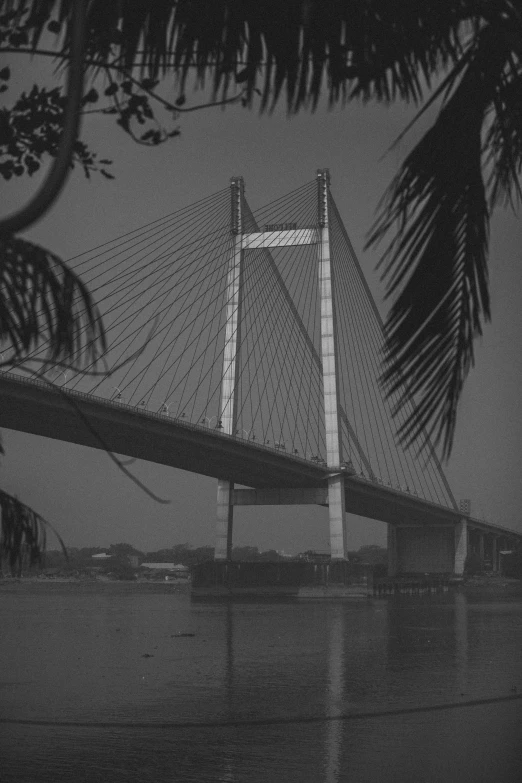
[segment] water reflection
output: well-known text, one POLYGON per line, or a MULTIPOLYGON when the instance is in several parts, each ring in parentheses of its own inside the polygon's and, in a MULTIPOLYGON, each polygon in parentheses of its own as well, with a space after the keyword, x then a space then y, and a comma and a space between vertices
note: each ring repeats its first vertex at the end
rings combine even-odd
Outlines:
POLYGON ((234 606, 230 601, 226 606, 226 610, 224 627, 225 631, 225 647, 226 651, 225 660, 225 689, 227 700, 227 718, 233 719, 233 698, 234 676, 234 606))
POLYGON ((401 682, 401 692, 389 694, 400 698, 405 707, 421 699, 426 702, 426 697, 421 695, 425 692, 426 675, 430 676, 429 702, 451 701, 468 693, 468 663, 469 659, 468 626, 469 607, 464 593, 455 592, 436 600, 426 599, 404 599, 399 596, 389 602, 388 616, 387 668, 391 676, 401 682), (404 683, 399 676, 406 671, 410 674, 404 683))
POLYGON ((359 783, 453 783, 465 780, 512 783, 519 753, 517 718, 522 702, 352 721, 336 720, 342 713, 379 711, 494 696, 521 686, 519 660, 522 643, 522 601, 478 603, 457 592, 443 596, 399 596, 361 603, 340 603, 192 605, 181 596, 145 593, 139 588, 90 588, 88 593, 74 594, 69 586, 18 597, 1 596, 0 613, 4 642, 0 647, 0 668, 4 673, 0 717, 11 717, 100 722, 100 728, 2 725, 0 730, 1 782, 91 783, 95 778, 110 783, 193 783, 273 783, 340 783, 350 779, 359 783), (207 728, 179 727, 179 723, 205 723, 207 728), (303 717, 325 718, 324 722, 298 722, 303 717), (37 628, 38 645, 29 644, 37 628), (121 731, 106 725, 123 722, 121 731))
MULTIPOLYGON (((338 603, 328 615, 329 627, 327 632, 328 644, 328 677, 326 693, 326 715, 330 718, 335 718, 342 714, 344 708, 345 666, 345 607, 338 603)), ((338 783, 340 772, 341 750, 343 727, 341 721, 331 720, 326 723, 325 740, 325 756, 326 762, 325 783, 338 783)))
MULTIPOLYGON (((424 717, 354 721, 334 720, 347 713, 435 704, 456 699, 466 692, 468 676, 468 607, 465 595, 457 593, 437 600, 395 597, 369 604, 331 603, 320 606, 296 606, 277 609, 229 604, 222 608, 222 629, 226 647, 222 670, 227 719, 281 716, 288 710, 289 724, 252 730, 239 728, 232 731, 244 741, 246 733, 252 733, 251 747, 256 747, 260 735, 273 733, 274 740, 269 750, 275 754, 284 737, 284 756, 290 759, 304 753, 300 746, 305 728, 292 726, 292 716, 307 715, 307 701, 298 699, 296 688, 300 682, 306 695, 315 693, 312 714, 324 714, 327 720, 308 729, 314 738, 308 744, 310 752, 315 746, 314 763, 308 769, 310 780, 337 783, 345 779, 347 765, 356 770, 360 780, 380 781, 383 773, 379 762, 372 758, 372 748, 383 747, 391 736, 398 738, 387 750, 391 768, 402 769, 407 763, 411 747, 396 734, 398 725, 408 726, 407 731, 416 733, 419 743, 426 740, 420 732, 424 717), (280 635, 282 626, 286 626, 289 638, 285 641, 280 635), (314 663, 314 679, 310 680, 310 658, 314 663), (253 711, 252 693, 257 691, 258 697, 253 711), (253 656, 251 647, 257 643, 258 654, 253 656), (273 656, 266 652, 275 647, 273 656)), ((240 781, 245 762, 223 745, 216 755, 220 782, 240 781)), ((453 713, 439 720, 458 731, 460 715, 453 713)))
MULTIPOLYGON (((227 602, 224 621, 225 639, 225 664, 224 677, 226 708, 226 717, 229 721, 234 719, 234 627, 234 607, 232 603, 227 602)), ((222 762, 223 768, 219 775, 219 783, 232 783, 237 779, 235 773, 233 755, 224 748, 222 762)))
POLYGON ((455 657, 455 661, 457 672, 457 683, 458 691, 461 696, 465 695, 467 691, 468 681, 468 609, 466 596, 463 593, 457 592, 454 597, 454 626, 456 650, 455 657))

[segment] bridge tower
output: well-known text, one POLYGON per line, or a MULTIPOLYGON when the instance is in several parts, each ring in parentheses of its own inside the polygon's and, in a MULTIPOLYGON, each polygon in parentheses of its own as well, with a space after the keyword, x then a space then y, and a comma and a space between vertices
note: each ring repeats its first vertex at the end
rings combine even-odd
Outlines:
POLYGON ((335 306, 333 291, 334 283, 330 249, 329 220, 329 206, 328 202, 330 178, 328 169, 317 171, 319 223, 319 240, 318 247, 321 347, 327 463, 328 473, 328 498, 330 533, 330 546, 332 559, 344 559, 346 555, 345 510, 345 492, 344 475, 341 471, 342 455, 342 447, 340 423, 340 407, 338 373, 339 364, 335 306))
MULTIPOLYGON (((269 226, 266 231, 245 233, 243 223, 244 182, 240 176, 231 178, 232 207, 231 224, 233 243, 228 269, 226 300, 226 328, 221 390, 220 427, 223 433, 233 435, 236 430, 239 368, 241 343, 242 279, 243 255, 248 249, 316 245, 317 252, 320 307, 321 360, 324 402, 328 481, 328 498, 331 558, 340 560, 346 558, 345 495, 340 419, 341 411, 339 393, 338 370, 339 365, 334 290, 335 285, 330 251, 329 200, 330 177, 328 169, 317 170, 318 228, 304 229, 269 226)), ((246 491, 235 491, 232 481, 218 480, 215 560, 231 559, 232 545, 234 498, 246 491)), ((306 492, 296 488, 291 502, 306 504, 312 502, 306 492)), ((257 502, 263 502, 261 492, 257 502)))
MULTIPOLYGON (((226 319, 220 413, 219 423, 222 432, 231 436, 236 432, 237 417, 238 383, 241 339, 243 246, 243 214, 244 182, 242 177, 231 177, 231 230, 233 238, 232 250, 228 266, 226 296, 226 319)), ((233 521, 233 497, 234 483, 226 480, 218 480, 217 501, 217 514, 215 560, 230 560, 232 549, 233 521)))

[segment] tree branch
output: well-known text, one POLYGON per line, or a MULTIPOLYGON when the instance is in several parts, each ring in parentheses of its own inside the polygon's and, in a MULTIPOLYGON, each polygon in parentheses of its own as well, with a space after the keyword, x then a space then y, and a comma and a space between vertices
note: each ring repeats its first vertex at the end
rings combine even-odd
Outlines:
MULTIPOLYGON (((155 100, 157 101, 170 111, 182 113, 189 113, 203 109, 231 104, 237 102, 245 96, 246 88, 235 96, 217 101, 212 101, 188 107, 183 107, 173 104, 159 95, 151 89, 144 87, 140 81, 134 77, 122 66, 114 62, 105 62, 101 63, 96 60, 85 58, 83 62, 85 66, 92 66, 98 68, 115 71, 133 83, 155 100)), ((0 47, 0 53, 7 53, 35 55, 56 58, 66 61, 70 59, 67 55, 58 53, 51 50, 8 47, 0 47)), ((85 113, 93 113, 100 110, 93 110, 85 113)))
POLYGON ((71 57, 68 74, 67 103, 64 121, 64 127, 57 155, 44 183, 31 201, 20 210, 0 221, 0 235, 10 235, 26 228, 35 222, 47 211, 59 194, 69 173, 71 156, 78 133, 80 122, 80 109, 83 90, 83 56, 85 44, 85 30, 87 7, 87 0, 76 0, 71 41, 71 57))

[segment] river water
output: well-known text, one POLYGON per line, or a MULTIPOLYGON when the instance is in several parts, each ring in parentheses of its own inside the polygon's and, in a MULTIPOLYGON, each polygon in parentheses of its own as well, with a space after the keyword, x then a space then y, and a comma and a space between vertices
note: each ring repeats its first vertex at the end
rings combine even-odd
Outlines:
POLYGON ((192 603, 187 593, 174 592, 168 585, 112 583, 24 583, 0 584, 0 780, 4 783, 72 783, 98 781, 105 783, 162 783, 178 781, 358 783, 513 783, 522 779, 522 643, 522 594, 487 593, 471 597, 460 592, 423 596, 397 596, 364 602, 242 603, 222 604, 192 603), (509 697, 504 701, 462 706, 465 702, 491 699, 509 697), (438 711, 429 707, 458 704, 438 711), (399 712, 422 706, 425 711, 399 712))

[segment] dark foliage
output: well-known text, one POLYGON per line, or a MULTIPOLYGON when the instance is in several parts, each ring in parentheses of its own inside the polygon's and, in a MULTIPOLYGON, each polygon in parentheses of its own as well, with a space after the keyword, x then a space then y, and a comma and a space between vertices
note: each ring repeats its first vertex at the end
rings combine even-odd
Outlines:
MULTIPOLYGON (((40 169, 43 158, 48 155, 52 157, 56 155, 63 130, 63 121, 66 99, 59 88, 47 89, 35 85, 28 94, 22 93, 12 108, 0 108, 0 175, 7 180, 14 176, 32 175, 40 169)), ((114 178, 103 166, 110 165, 110 160, 98 160, 96 155, 92 153, 84 142, 77 140, 74 145, 70 166, 74 167, 75 163, 81 165, 86 176, 90 177, 91 172, 98 171, 107 178, 114 178)))
POLYGON ((6 560, 13 575, 20 575, 25 564, 31 566, 42 562, 43 555, 46 545, 46 530, 51 529, 58 538, 66 559, 67 555, 64 543, 53 527, 41 516, 15 498, 0 490, 0 511, 1 515, 0 538, 0 552, 6 560))
MULTIPOLYGON (((138 65, 146 76, 155 79, 175 70, 182 85, 192 72, 201 81, 210 75, 215 93, 225 94, 234 84, 244 84, 251 100, 257 88, 261 87, 263 107, 273 107, 284 90, 289 110, 316 106, 325 86, 331 103, 353 97, 390 101, 399 98, 420 100, 423 80, 429 84, 436 70, 456 60, 462 48, 461 24, 466 19, 478 24, 484 17, 480 3, 419 0, 406 0, 399 4, 376 0, 285 0, 171 0, 109 3, 93 0, 89 9, 89 56, 96 63, 115 58, 129 70, 138 65)), ((29 10, 24 39, 27 45, 37 46, 47 30, 58 34, 66 53, 73 3, 69 0, 13 0, 4 4, 9 11, 29 10)), ((21 34, 18 30, 13 33, 19 43, 21 34)))
POLYGON ((81 281, 57 256, 25 240, 12 238, 0 240, 0 344, 6 352, 3 363, 7 365, 25 359, 37 348, 42 347, 44 360, 53 365, 59 362, 64 362, 78 366, 95 363, 106 349, 105 334, 100 316, 89 292, 81 281))
MULTIPOLYGON (((446 96, 436 121, 406 159, 390 189, 370 239, 372 245, 393 229, 396 234, 382 260, 389 294, 398 295, 387 320, 387 365, 383 380, 391 395, 407 384, 418 405, 398 431, 405 443, 426 442, 427 433, 442 444, 443 455, 449 457, 454 436, 458 402, 466 376, 473 363, 473 340, 482 333, 482 322, 490 318, 487 261, 490 208, 501 199, 512 202, 519 196, 519 178, 522 165, 522 72, 519 62, 512 62, 512 41, 490 26, 479 32, 469 47, 459 73, 453 73, 444 85, 446 96), (487 185, 482 177, 485 169, 489 173, 487 185)), ((401 398, 397 412, 409 403, 408 397, 401 398)), ((522 35, 519 48, 522 55, 522 35)))

